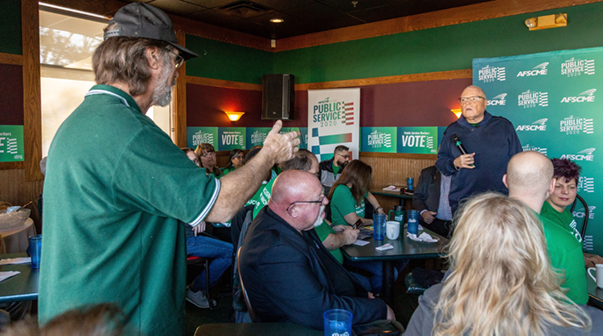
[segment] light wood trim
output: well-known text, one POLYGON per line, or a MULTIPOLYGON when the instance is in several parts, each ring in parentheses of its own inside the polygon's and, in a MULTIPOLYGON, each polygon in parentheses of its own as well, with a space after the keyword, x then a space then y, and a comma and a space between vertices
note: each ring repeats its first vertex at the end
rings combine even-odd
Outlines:
POLYGON ((466 78, 472 78, 472 69, 467 69, 465 70, 459 70, 436 72, 401 75, 380 77, 335 81, 300 84, 295 84, 295 90, 325 89, 334 88, 352 87, 373 85, 402 83, 407 82, 413 82, 439 80, 459 79, 466 78))
POLYGON ((17 65, 23 65, 23 59, 22 55, 18 55, 6 53, 0 53, 0 64, 17 65))
MULTIPOLYGON (((186 93, 186 62, 184 62, 182 66, 178 69, 178 77, 176 81, 175 94, 175 100, 172 106, 174 107, 172 119, 173 121, 174 138, 175 142, 178 147, 186 147, 187 143, 187 116, 186 93)), ((186 33, 180 30, 176 30, 176 35, 179 45, 186 46, 186 33)))
POLYGON ((24 165, 24 162, 22 161, 18 161, 20 162, 0 162, 0 170, 23 169, 24 165))
MULTIPOLYGON (((522 1, 512 0, 495 0, 487 2, 410 16, 359 25, 287 38, 277 40, 277 46, 273 51, 282 51, 343 42, 400 33, 472 22, 547 10, 599 2, 603 0, 526 0, 522 1)), ((522 25, 519 19, 517 24, 522 25)))
POLYGON ((38 165, 41 159, 41 96, 40 75, 39 18, 39 13, 38 2, 35 0, 21 0, 22 26, 23 71, 24 127, 24 151, 25 159, 24 164, 26 181, 33 181, 42 180, 43 176, 38 165))
POLYGON ((398 159, 421 160, 437 160, 437 154, 420 154, 398 153, 392 153, 370 152, 360 152, 358 157, 377 158, 394 158, 398 159))
POLYGON ((207 78, 192 76, 186 76, 186 82, 190 84, 202 85, 209 86, 226 88, 247 90, 258 91, 262 91, 262 84, 255 84, 240 82, 223 80, 217 79, 207 78))

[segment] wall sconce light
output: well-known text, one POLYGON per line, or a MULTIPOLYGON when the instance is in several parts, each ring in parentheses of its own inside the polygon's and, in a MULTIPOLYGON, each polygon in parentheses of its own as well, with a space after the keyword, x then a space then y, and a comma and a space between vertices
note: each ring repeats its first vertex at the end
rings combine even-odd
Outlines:
POLYGON ((563 27, 567 26, 567 13, 562 13, 558 14, 555 14, 537 17, 538 18, 529 18, 525 20, 525 24, 529 29, 530 31, 535 30, 539 30, 546 29, 550 28, 563 27))
POLYGON ((462 115, 462 110, 460 109, 451 109, 450 111, 456 115, 457 119, 461 117, 460 116, 462 115))
POLYGON ((224 112, 228 117, 231 121, 238 121, 245 112, 230 112, 224 111, 224 112))

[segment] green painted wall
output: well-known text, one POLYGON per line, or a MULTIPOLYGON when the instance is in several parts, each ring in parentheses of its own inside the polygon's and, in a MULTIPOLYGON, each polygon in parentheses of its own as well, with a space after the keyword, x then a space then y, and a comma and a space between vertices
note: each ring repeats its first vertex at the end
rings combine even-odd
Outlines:
POLYGON ((567 49, 574 49, 603 46, 603 2, 560 9, 507 17, 365 39, 273 53, 223 43, 191 36, 187 36, 187 46, 201 54, 200 59, 189 61, 186 72, 191 75, 252 83, 261 83, 261 74, 266 73, 290 73, 296 75, 296 83, 306 83, 365 78, 464 69, 471 69, 473 58, 507 56, 567 49), (527 17, 567 12, 569 19, 568 27, 529 32, 523 22, 527 17))
POLYGON ((455 25, 365 39, 306 48, 276 53, 274 60, 274 72, 279 73, 291 73, 296 75, 296 83, 306 83, 374 77, 463 69, 471 69, 473 58, 505 56, 526 54, 565 49, 574 49, 603 46, 603 2, 580 6, 455 25), (566 12, 569 18, 567 27, 530 32, 523 23, 527 17, 566 12))
POLYGON ((268 73, 272 73, 272 69, 274 53, 199 37, 191 35, 186 35, 186 47, 199 54, 198 58, 187 61, 186 71, 188 75, 209 78, 258 84, 262 84, 262 75, 268 73))
POLYGON ((21 17, 21 4, 20 0, 0 0, 0 8, 2 8, 2 18, 0 21, 0 53, 5 53, 21 55, 22 53, 21 17))

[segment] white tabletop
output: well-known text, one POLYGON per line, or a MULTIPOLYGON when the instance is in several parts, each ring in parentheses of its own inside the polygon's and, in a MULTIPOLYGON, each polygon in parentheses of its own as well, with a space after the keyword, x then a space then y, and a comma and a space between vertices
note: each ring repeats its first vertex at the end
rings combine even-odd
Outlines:
POLYGON ((2 236, 2 245, 0 248, 0 253, 13 253, 26 252, 29 245, 29 237, 36 234, 34 223, 32 219, 28 218, 23 225, 17 227, 5 229, 0 230, 0 236, 2 236), (4 247, 4 251, 2 250, 4 247))

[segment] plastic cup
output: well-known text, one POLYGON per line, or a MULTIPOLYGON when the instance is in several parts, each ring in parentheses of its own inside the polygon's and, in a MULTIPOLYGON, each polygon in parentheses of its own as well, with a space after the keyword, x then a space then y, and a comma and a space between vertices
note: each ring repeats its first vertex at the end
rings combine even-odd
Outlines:
POLYGON ((327 311, 323 313, 324 327, 324 335, 327 336, 352 336, 352 326, 353 316, 351 312, 341 309, 332 309, 327 311))
POLYGON ((408 222, 407 220, 408 228, 408 232, 412 234, 418 234, 418 228, 419 220, 418 222, 419 216, 419 212, 416 210, 409 210, 407 211, 408 215, 408 222))
POLYGON ((385 234, 385 224, 387 216, 388 215, 378 213, 374 213, 373 215, 373 219, 374 239, 377 240, 384 240, 385 234))
POLYGON ((414 189, 414 179, 412 177, 408 177, 407 180, 407 190, 409 191, 413 191, 414 189))
POLYGON ((42 241, 42 235, 40 234, 41 235, 36 235, 29 237, 29 246, 26 252, 30 255, 31 259, 31 268, 36 269, 40 268, 41 249, 42 241))

